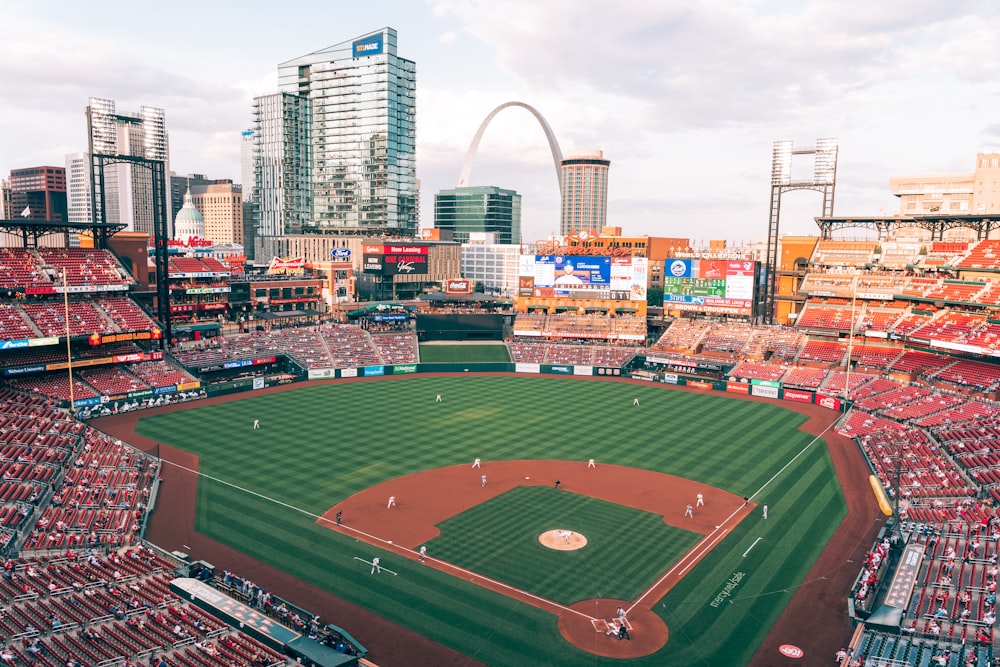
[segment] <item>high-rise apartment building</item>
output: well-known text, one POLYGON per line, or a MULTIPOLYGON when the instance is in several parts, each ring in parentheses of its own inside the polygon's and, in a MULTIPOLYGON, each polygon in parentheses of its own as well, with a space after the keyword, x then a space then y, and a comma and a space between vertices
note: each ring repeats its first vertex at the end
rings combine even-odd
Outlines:
POLYGON ((560 234, 564 236, 583 230, 600 232, 607 224, 607 192, 610 161, 605 159, 601 150, 589 150, 571 153, 561 161, 562 179, 562 193, 560 234))
POLYGON ((451 230, 453 241, 464 244, 469 242, 470 234, 486 232, 492 233, 498 244, 518 244, 521 240, 521 197, 517 192, 493 186, 470 186, 443 190, 435 195, 434 220, 434 227, 443 230, 451 230))
POLYGON ((89 223, 93 220, 91 178, 91 163, 89 154, 83 153, 66 154, 66 182, 68 217, 71 222, 89 223))
POLYGON ((11 211, 13 215, 29 220, 56 222, 66 222, 68 213, 67 208, 66 171, 63 167, 41 166, 11 170, 9 183, 11 191, 11 211))
POLYGON ((241 132, 241 170, 243 205, 243 229, 241 235, 245 256, 252 260, 254 256, 257 223, 257 210, 253 203, 253 195, 255 187, 254 157, 255 153, 255 131, 251 128, 241 132))
POLYGON ((255 134, 253 128, 242 131, 241 136, 241 148, 240 152, 241 166, 241 182, 244 201, 249 201, 251 197, 254 183, 254 140, 255 134))
POLYGON ((116 111, 115 101, 91 98, 86 109, 93 186, 92 199, 95 210, 100 210, 103 203, 104 219, 99 221, 126 224, 126 230, 154 234, 155 203, 165 216, 168 236, 172 227, 172 210, 166 176, 169 172, 168 143, 164 110, 143 105, 138 113, 123 113, 116 111), (154 202, 154 189, 162 189, 162 201, 154 202), (102 156, 116 156, 117 160, 102 156), (96 166, 103 162, 103 170, 96 166))
POLYGON ((285 233, 359 234, 410 237, 417 231, 418 191, 415 170, 415 63, 398 56, 396 30, 385 28, 283 63, 278 68, 280 95, 256 98, 254 110, 255 156, 255 192, 260 191, 258 236, 279 236, 285 233), (295 190, 303 180, 307 189, 301 201, 309 206, 302 212, 294 211, 283 221, 275 213, 281 199, 301 197, 295 190), (296 157, 294 163, 276 161, 275 152, 296 157), (305 120, 305 132, 297 126, 305 120), (298 107, 292 97, 302 101, 298 107))
MULTIPOLYGON (((309 100, 301 96, 287 93, 278 93, 254 98, 254 171, 252 201, 255 210, 256 226, 255 232, 259 245, 264 238, 280 236, 302 228, 309 216, 310 193, 309 188, 309 100)), ((258 258, 268 259, 269 248, 259 248, 258 258)))

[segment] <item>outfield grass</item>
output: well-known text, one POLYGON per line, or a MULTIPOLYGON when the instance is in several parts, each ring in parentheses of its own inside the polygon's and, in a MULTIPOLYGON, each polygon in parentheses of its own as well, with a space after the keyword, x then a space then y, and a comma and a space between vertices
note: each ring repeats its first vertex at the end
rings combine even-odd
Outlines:
POLYGON ((421 363, 442 363, 446 362, 465 363, 511 362, 507 347, 501 343, 491 344, 466 344, 456 345, 435 343, 437 344, 423 344, 419 346, 420 359, 421 363))
POLYGON ((545 486, 516 488, 464 512, 440 524, 441 535, 428 543, 429 551, 438 558, 568 606, 581 600, 601 598, 635 599, 664 573, 663 563, 676 562, 701 538, 701 534, 665 525, 660 515, 545 486), (589 543, 578 551, 558 551, 542 546, 536 537, 543 532, 556 529, 571 530, 587 537, 589 543), (636 549, 658 553, 658 558, 634 557, 636 549))
MULTIPOLYGON (((312 385, 289 391, 140 419, 141 434, 200 454, 200 471, 299 509, 290 509, 205 477, 199 483, 196 527, 201 532, 491 665, 620 665, 578 650, 560 638, 553 615, 388 553, 381 553, 382 564, 400 573, 398 577, 372 578, 353 557, 377 551, 314 524, 314 518, 342 499, 376 483, 408 473, 472 460, 531 459, 599 460, 691 478, 746 496, 768 484, 758 501, 770 504, 770 518, 764 522, 757 514, 745 520, 679 583, 655 609, 671 632, 667 646, 652 657, 628 661, 630 665, 741 665, 747 663, 847 510, 823 443, 813 444, 771 482, 772 477, 813 440, 796 429, 805 419, 779 406, 671 390, 661 386, 545 377, 460 375, 312 385), (713 607, 713 600, 736 572, 744 573, 729 599, 713 607), (641 410, 630 407, 634 396, 641 398, 641 410), (256 417, 262 422, 260 431, 249 428, 256 417), (433 403, 438 392, 446 397, 443 404, 433 403)), ((519 564, 479 557, 471 539, 458 558, 483 561, 499 580, 514 577, 519 564)), ((636 546, 631 555, 663 571, 674 556, 636 546)), ((587 590, 586 576, 565 570, 559 575, 565 590, 587 590)), ((353 619, 329 619, 350 629, 353 619)))

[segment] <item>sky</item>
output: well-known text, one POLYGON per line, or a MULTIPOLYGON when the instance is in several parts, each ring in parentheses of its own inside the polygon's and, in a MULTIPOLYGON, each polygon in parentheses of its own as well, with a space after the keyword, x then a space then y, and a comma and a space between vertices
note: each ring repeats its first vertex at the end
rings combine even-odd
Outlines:
MULTIPOLYGON (((469 143, 490 111, 508 101, 520 101, 537 109, 553 130, 563 152, 598 149, 610 160, 608 222, 629 234, 727 240, 735 245, 766 239, 769 222, 771 151, 775 141, 792 141, 795 149, 811 149, 819 138, 839 139, 834 216, 891 215, 899 209, 888 185, 891 176, 973 172, 977 152, 1000 151, 1000 5, 992 0, 702 0, 402 0, 262 2, 175 1, 162 3, 0 0, 0 174, 35 165, 65 166, 65 154, 86 151, 85 108, 90 97, 113 99, 122 113, 149 106, 165 109, 172 172, 240 180, 240 132, 252 126, 252 97, 277 91, 277 64, 387 26, 398 30, 398 55, 417 63, 417 175, 421 183, 421 227, 432 227, 434 193, 456 186, 469 143)), ((529 111, 514 106, 499 113, 488 126, 476 156, 469 185, 495 185, 521 193, 524 240, 542 239, 558 231, 559 201, 556 174, 544 132, 529 111)), ((784 234, 814 234, 823 203, 819 192, 794 192, 783 196, 779 231, 784 234)), ((812 157, 800 156, 793 161, 793 179, 810 177, 812 157)))

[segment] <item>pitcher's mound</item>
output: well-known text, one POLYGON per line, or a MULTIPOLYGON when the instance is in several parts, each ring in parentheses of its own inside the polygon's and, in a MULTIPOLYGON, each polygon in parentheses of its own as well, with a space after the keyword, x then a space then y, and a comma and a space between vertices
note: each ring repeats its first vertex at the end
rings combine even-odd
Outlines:
POLYGON ((544 546, 551 549, 567 551, 580 549, 587 545, 588 541, 586 537, 579 533, 571 531, 558 529, 544 532, 538 536, 539 542, 544 546))

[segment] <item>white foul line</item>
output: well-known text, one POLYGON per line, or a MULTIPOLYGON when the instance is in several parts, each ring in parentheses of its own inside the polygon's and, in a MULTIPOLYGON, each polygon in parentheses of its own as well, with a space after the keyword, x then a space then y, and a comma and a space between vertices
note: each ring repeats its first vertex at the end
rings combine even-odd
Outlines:
POLYGON ((762 538, 763 537, 758 537, 751 545, 741 556, 745 558, 747 555, 762 538))
MULTIPOLYGON (((713 547, 729 531, 722 528, 738 514, 739 509, 732 512, 716 529, 706 535, 700 542, 669 570, 635 600, 627 611, 631 612, 636 606, 659 586, 671 575, 680 568, 682 564, 690 559, 692 561, 679 570, 678 575, 683 575, 689 568, 693 566, 702 555, 713 547), (719 530, 723 530, 719 535, 713 538, 719 530), (711 539, 707 546, 702 546, 711 539)), ((809 442, 777 472, 754 493, 749 499, 755 498, 772 482, 836 424, 836 419, 809 442)))
MULTIPOLYGON (((480 579, 495 586, 535 600, 539 603, 581 616, 594 621, 594 617, 550 600, 530 593, 447 562, 433 559, 443 566, 480 579)), ((161 458, 161 462, 191 473, 197 476, 206 478, 247 493, 262 499, 301 513, 327 524, 334 524, 333 520, 327 518, 221 479, 161 458)), ((412 556, 412 550, 394 544, 390 541, 347 526, 338 525, 337 529, 344 532, 350 532, 365 537, 369 542, 381 544, 384 549, 403 552, 412 556)), ((364 562, 371 563, 355 556, 355 558, 364 562)))

